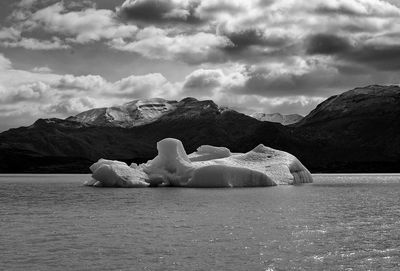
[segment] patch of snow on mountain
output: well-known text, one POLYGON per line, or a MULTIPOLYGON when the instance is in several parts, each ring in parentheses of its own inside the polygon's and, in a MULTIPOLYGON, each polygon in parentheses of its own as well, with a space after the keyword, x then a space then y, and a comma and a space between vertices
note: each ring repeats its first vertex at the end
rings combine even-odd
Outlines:
POLYGON ((170 101, 159 98, 155 98, 149 99, 136 100, 122 105, 105 108, 98 108, 86 111, 67 119, 90 125, 104 126, 108 126, 131 127, 143 125, 155 121, 167 113, 173 111, 176 107, 177 101, 170 101))
POLYGON ((252 117, 260 121, 266 121, 280 123, 283 125, 288 125, 296 123, 303 119, 304 118, 300 115, 296 114, 283 115, 279 113, 274 113, 270 114, 262 113, 257 112, 250 115, 252 117))

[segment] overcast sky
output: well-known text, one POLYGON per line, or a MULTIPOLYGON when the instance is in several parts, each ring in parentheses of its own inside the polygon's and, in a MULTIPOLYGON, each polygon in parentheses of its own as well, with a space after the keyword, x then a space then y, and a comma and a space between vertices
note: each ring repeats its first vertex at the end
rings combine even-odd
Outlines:
POLYGON ((299 113, 305 115, 325 98, 356 87, 372 84, 398 84, 400 65, 400 7, 397 0, 237 0, 40 0, 0 0, 0 131, 10 128, 33 123, 37 118, 66 117, 91 108, 124 103, 135 99, 155 97, 177 100, 190 96, 202 99, 213 99, 217 104, 231 107, 244 113, 261 112, 299 113))

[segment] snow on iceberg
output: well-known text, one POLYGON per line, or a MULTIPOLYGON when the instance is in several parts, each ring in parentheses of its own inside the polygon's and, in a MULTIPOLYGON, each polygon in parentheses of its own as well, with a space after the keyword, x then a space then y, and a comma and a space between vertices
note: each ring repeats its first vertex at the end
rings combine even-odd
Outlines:
POLYGON ((288 153, 270 148, 261 144, 252 150, 246 153, 233 154, 226 148, 206 145, 202 146, 194 153, 187 155, 181 141, 171 138, 166 138, 157 143, 158 156, 144 164, 129 166, 123 162, 101 159, 90 167, 93 174, 91 180, 84 184, 90 186, 135 187, 160 186, 199 187, 254 187, 271 186, 283 184, 296 184, 312 182, 312 176, 296 157, 288 153))
POLYGON ((208 145, 201 145, 197 150, 197 151, 189 155, 190 160, 193 161, 203 161, 215 159, 228 157, 232 155, 229 149, 224 147, 216 147, 208 145))
POLYGON ((134 169, 130 167, 125 163, 119 161, 115 161, 103 159, 101 159, 89 168, 92 172, 92 179, 86 182, 85 181, 85 185, 91 186, 102 187, 146 187, 150 185, 147 181, 148 177, 143 171, 134 169))

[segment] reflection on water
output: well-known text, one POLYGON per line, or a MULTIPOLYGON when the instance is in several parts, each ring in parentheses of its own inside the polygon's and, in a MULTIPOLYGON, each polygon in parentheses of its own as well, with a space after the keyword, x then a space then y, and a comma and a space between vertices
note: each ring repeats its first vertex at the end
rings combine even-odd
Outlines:
POLYGON ((400 176, 382 175, 316 175, 314 184, 260 188, 226 189, 153 188, 139 189, 106 189, 85 187, 80 184, 88 175, 0 175, 0 266, 5 270, 311 270, 329 269, 334 270, 398 270, 400 266, 400 176))

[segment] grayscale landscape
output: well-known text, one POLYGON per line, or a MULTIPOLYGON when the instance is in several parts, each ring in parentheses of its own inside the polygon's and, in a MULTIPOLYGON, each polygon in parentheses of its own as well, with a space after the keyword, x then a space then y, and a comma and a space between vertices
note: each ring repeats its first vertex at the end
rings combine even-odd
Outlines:
POLYGON ((400 2, 396 0, 248 0, 1 0, 0 8, 0 270, 7 270, 319 270, 400 270, 400 2))

